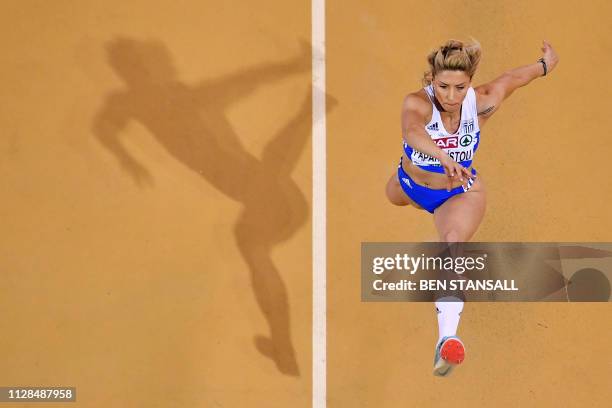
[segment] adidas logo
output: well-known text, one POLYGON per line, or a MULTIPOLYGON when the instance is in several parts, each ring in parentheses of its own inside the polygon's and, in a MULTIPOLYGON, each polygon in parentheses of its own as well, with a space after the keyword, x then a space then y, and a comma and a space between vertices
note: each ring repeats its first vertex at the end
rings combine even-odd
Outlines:
POLYGON ((402 180, 407 186, 408 184, 408 187, 412 188, 410 181, 408 178, 402 178, 402 180))
POLYGON ((426 127, 427 130, 438 131, 438 122, 436 122, 426 127))

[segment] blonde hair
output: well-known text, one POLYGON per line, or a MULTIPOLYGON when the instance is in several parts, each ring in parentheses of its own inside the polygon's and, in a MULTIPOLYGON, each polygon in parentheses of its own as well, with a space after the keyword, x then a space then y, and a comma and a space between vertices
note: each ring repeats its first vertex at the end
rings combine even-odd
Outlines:
POLYGON ((449 39, 445 44, 434 50, 426 57, 429 64, 429 70, 424 73, 423 80, 423 85, 430 85, 434 76, 438 73, 445 70, 457 70, 465 72, 471 79, 475 73, 481 57, 481 47, 479 42, 471 37, 471 43, 465 43, 459 40, 449 39))

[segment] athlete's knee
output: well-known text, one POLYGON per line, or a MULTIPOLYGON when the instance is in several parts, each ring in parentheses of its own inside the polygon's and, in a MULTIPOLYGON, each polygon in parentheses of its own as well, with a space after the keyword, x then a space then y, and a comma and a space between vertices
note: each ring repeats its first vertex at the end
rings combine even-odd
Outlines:
POLYGON ((396 179, 390 179, 386 186, 386 196, 390 203, 397 206, 404 206, 408 204, 407 200, 402 197, 403 191, 400 191, 401 187, 399 183, 396 179))
POLYGON ((448 242, 452 243, 457 242, 462 242, 461 236, 457 230, 455 229, 451 229, 449 230, 444 232, 441 237, 444 242, 448 242))
POLYGON ((390 203, 396 206, 406 206, 408 203, 405 202, 392 193, 387 192, 387 198, 390 203))

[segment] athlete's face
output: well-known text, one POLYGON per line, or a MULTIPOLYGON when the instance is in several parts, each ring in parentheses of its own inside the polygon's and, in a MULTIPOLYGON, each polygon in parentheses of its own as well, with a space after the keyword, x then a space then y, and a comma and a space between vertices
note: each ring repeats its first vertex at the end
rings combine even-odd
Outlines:
POLYGON ((463 71, 455 71, 445 70, 436 74, 432 81, 434 86, 435 94, 437 100, 447 112, 452 112, 459 111, 462 103, 466 95, 471 83, 470 77, 463 71))

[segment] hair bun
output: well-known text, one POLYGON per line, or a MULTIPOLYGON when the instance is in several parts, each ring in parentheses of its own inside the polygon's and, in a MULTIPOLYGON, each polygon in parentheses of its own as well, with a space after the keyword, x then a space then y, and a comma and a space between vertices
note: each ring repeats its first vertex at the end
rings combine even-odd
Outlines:
POLYGON ((449 51, 456 50, 462 51, 463 47, 463 43, 461 41, 455 40, 449 40, 442 48, 445 53, 449 51))

